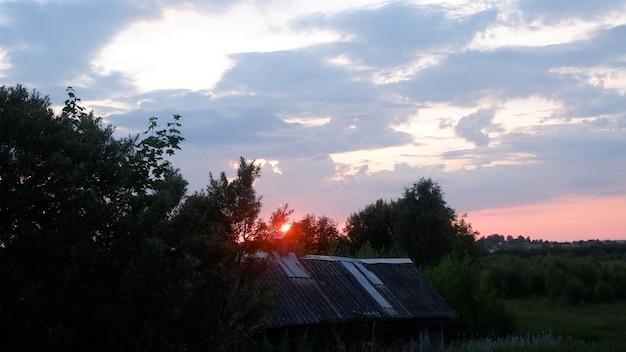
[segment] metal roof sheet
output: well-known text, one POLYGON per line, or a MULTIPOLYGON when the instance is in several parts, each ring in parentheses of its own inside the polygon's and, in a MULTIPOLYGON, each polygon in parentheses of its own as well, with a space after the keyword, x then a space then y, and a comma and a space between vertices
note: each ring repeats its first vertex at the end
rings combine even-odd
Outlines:
POLYGON ((273 285, 274 307, 272 314, 270 327, 276 327, 348 321, 364 319, 400 319, 445 318, 456 317, 455 313, 432 288, 409 259, 403 258, 361 259, 324 256, 305 256, 297 259, 291 252, 289 256, 272 255, 265 257, 269 260, 268 279, 273 285), (296 275, 292 270, 294 266, 303 272, 296 275))

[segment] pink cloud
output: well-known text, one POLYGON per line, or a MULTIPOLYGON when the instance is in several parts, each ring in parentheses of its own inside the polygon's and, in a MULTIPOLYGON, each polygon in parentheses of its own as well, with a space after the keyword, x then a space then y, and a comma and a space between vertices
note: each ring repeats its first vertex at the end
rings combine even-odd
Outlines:
POLYGON ((595 239, 626 240, 626 224, 623 219, 626 214, 626 195, 607 197, 593 197, 571 196, 536 204, 506 208, 483 209, 468 213, 468 219, 474 229, 480 232, 481 236, 488 236, 495 233, 505 235, 519 236, 529 236, 533 239, 540 239, 554 241, 573 241, 595 239))

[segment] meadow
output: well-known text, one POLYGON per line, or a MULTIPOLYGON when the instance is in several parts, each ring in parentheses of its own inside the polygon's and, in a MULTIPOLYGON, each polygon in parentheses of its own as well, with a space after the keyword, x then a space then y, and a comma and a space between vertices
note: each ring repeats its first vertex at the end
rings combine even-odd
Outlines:
POLYGON ((510 351, 539 351, 543 352, 554 351, 626 351, 626 301, 621 301, 606 303, 586 303, 573 305, 565 303, 557 303, 542 297, 532 297, 506 300, 508 308, 515 312, 517 331, 515 335, 494 339, 475 339, 453 342, 447 347, 446 352, 510 351))

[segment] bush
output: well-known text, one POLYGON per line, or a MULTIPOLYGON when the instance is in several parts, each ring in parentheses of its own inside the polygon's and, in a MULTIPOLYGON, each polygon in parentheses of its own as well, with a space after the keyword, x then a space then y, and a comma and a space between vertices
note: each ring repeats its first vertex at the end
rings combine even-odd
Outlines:
POLYGON ((515 321, 513 313, 508 310, 496 293, 496 289, 483 278, 479 265, 468 258, 459 260, 446 256, 436 265, 424 268, 424 275, 431 285, 458 314, 459 318, 450 321, 447 325, 446 330, 449 337, 456 338, 463 336, 502 336, 512 333, 515 329, 515 321))

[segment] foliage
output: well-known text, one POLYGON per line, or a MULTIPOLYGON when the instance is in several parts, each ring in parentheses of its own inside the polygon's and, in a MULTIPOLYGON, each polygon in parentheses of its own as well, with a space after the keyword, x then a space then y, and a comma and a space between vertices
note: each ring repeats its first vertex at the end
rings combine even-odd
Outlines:
POLYGON ((626 259, 626 242, 620 241, 606 241, 592 240, 569 242, 559 242, 545 241, 540 239, 536 240, 532 240, 528 237, 519 236, 515 238, 512 236, 505 236, 497 234, 493 234, 486 237, 481 237, 478 241, 482 250, 483 255, 493 254, 498 255, 510 255, 522 258, 530 258, 536 256, 544 256, 551 255, 556 256, 566 254, 576 257, 588 257, 590 256, 599 260, 611 260, 626 259))
POLYGON ((252 341, 259 330, 266 322, 271 305, 270 288, 262 279, 265 265, 252 255, 256 250, 255 244, 265 237, 266 226, 256 219, 260 202, 252 187, 255 179, 259 176, 257 165, 242 158, 236 179, 230 180, 223 173, 219 181, 213 179, 206 192, 197 192, 190 196, 176 210, 161 234, 149 244, 155 243, 161 248, 147 258, 139 257, 132 268, 137 268, 138 272, 129 272, 127 284, 139 283, 140 288, 132 287, 129 291, 138 294, 132 304, 147 307, 141 320, 152 322, 143 330, 141 346, 160 345, 168 348, 172 346, 194 350, 242 351, 253 346, 252 341), (159 301, 171 303, 162 310, 155 312, 153 307, 159 301), (159 275, 154 275, 154 267, 159 264, 168 270, 161 270, 159 275), (140 298, 156 296, 154 303, 140 298), (143 286, 148 282, 155 282, 147 287, 143 286))
POLYGON ((263 242, 269 240, 269 233, 263 230, 267 226, 257 221, 261 208, 261 198, 257 196, 253 187, 254 181, 260 176, 260 166, 241 157, 239 167, 237 171, 237 177, 230 182, 225 173, 221 173, 219 178, 215 178, 210 173, 210 181, 207 191, 210 200, 219 209, 217 222, 229 241, 241 244, 240 258, 246 251, 252 253, 256 247, 260 247, 263 242))
POLYGON ((526 259, 509 255, 492 255, 481 259, 485 268, 487 280, 497 288, 505 297, 510 298, 536 296, 543 296, 555 301, 562 301, 574 304, 585 302, 607 302, 626 299, 626 265, 620 262, 602 262, 592 257, 575 257, 570 255, 548 256, 536 256, 526 259))
POLYGON ((135 166, 139 168, 146 174, 152 174, 155 179, 161 179, 167 171, 171 168, 171 163, 162 154, 172 156, 176 150, 180 150, 180 144, 184 139, 181 134, 179 129, 181 125, 180 120, 181 116, 174 114, 172 122, 167 122, 165 129, 158 130, 158 118, 152 116, 149 120, 149 129, 143 133, 150 135, 138 142, 136 147, 138 151, 136 155, 138 156, 135 161, 135 166))
MULTIPOLYGON (((154 193, 148 197, 143 191, 151 180, 138 173, 131 161, 136 155, 134 139, 113 139, 113 127, 102 125, 101 120, 81 107, 72 90, 68 90, 69 98, 60 116, 55 116, 48 99, 19 85, 14 88, 0 87, 0 278, 3 288, 0 299, 0 330, 6 344, 14 343, 25 350, 52 349, 84 349, 116 335, 132 313, 125 310, 117 294, 125 264, 139 248, 141 234, 134 231, 141 228, 140 221, 146 213, 158 213, 162 216, 151 220, 157 224, 180 199, 186 186, 172 169, 165 179, 148 187, 154 193), (111 316, 119 318, 118 322, 102 318, 111 316)), ((115 344, 117 340, 113 339, 108 343, 115 344)))
POLYGON ((398 200, 395 230, 403 247, 418 266, 436 263, 446 254, 451 252, 454 234, 452 223, 455 217, 454 210, 446 206, 440 186, 430 179, 422 179, 418 182, 405 189, 403 197, 398 200))
POLYGON ((446 255, 437 265, 427 266, 423 271, 426 278, 433 287, 457 313, 459 317, 447 323, 446 332, 450 338, 481 336, 502 336, 514 332, 514 316, 506 308, 503 302, 497 295, 494 289, 483 279, 478 263, 474 262, 468 257, 460 260, 446 255))
POLYGON ((371 246, 369 242, 365 242, 365 244, 360 247, 354 256, 357 258, 398 258, 396 257, 402 258, 406 257, 406 253, 396 247, 397 248, 388 249, 384 248, 380 249, 376 249, 372 246, 371 246))
POLYGON ((237 178, 231 182, 224 176, 211 182, 207 192, 184 198, 187 183, 165 158, 181 147, 179 115, 162 130, 152 117, 145 137, 114 138, 112 126, 102 126, 102 119, 85 110, 71 87, 61 115, 55 116, 48 98, 18 86, 12 88, 0 87, 0 286, 0 340, 12 350, 169 351, 173 350, 198 351, 211 350, 238 351, 251 346, 250 341, 264 322, 270 305, 269 291, 261 279, 265 266, 249 254, 269 230, 256 219, 261 204, 252 187, 259 167, 242 159, 237 178))
POLYGON ((393 237, 393 229, 395 214, 395 202, 389 202, 379 199, 375 203, 368 205, 362 210, 356 213, 351 214, 346 222, 345 233, 349 240, 352 251, 355 251, 367 243, 375 249, 380 250, 384 248, 390 248, 395 241, 393 237))
POLYGON ((449 254, 459 258, 469 255, 474 258, 478 256, 479 252, 478 247, 475 241, 476 232, 472 230, 471 225, 465 221, 464 216, 460 217, 446 204, 441 187, 431 179, 422 179, 405 188, 402 198, 388 202, 381 199, 367 206, 362 210, 351 215, 346 222, 345 232, 348 238, 350 254, 354 255, 363 246, 367 244, 380 253, 389 252, 386 256, 392 253, 408 255, 418 266, 435 264, 444 256, 449 254))
POLYGON ((308 214, 300 220, 292 223, 287 235, 291 237, 291 242, 295 253, 299 255, 308 254, 331 255, 339 251, 339 246, 344 246, 344 239, 340 234, 337 223, 333 220, 325 216, 318 217, 312 214, 308 214))

